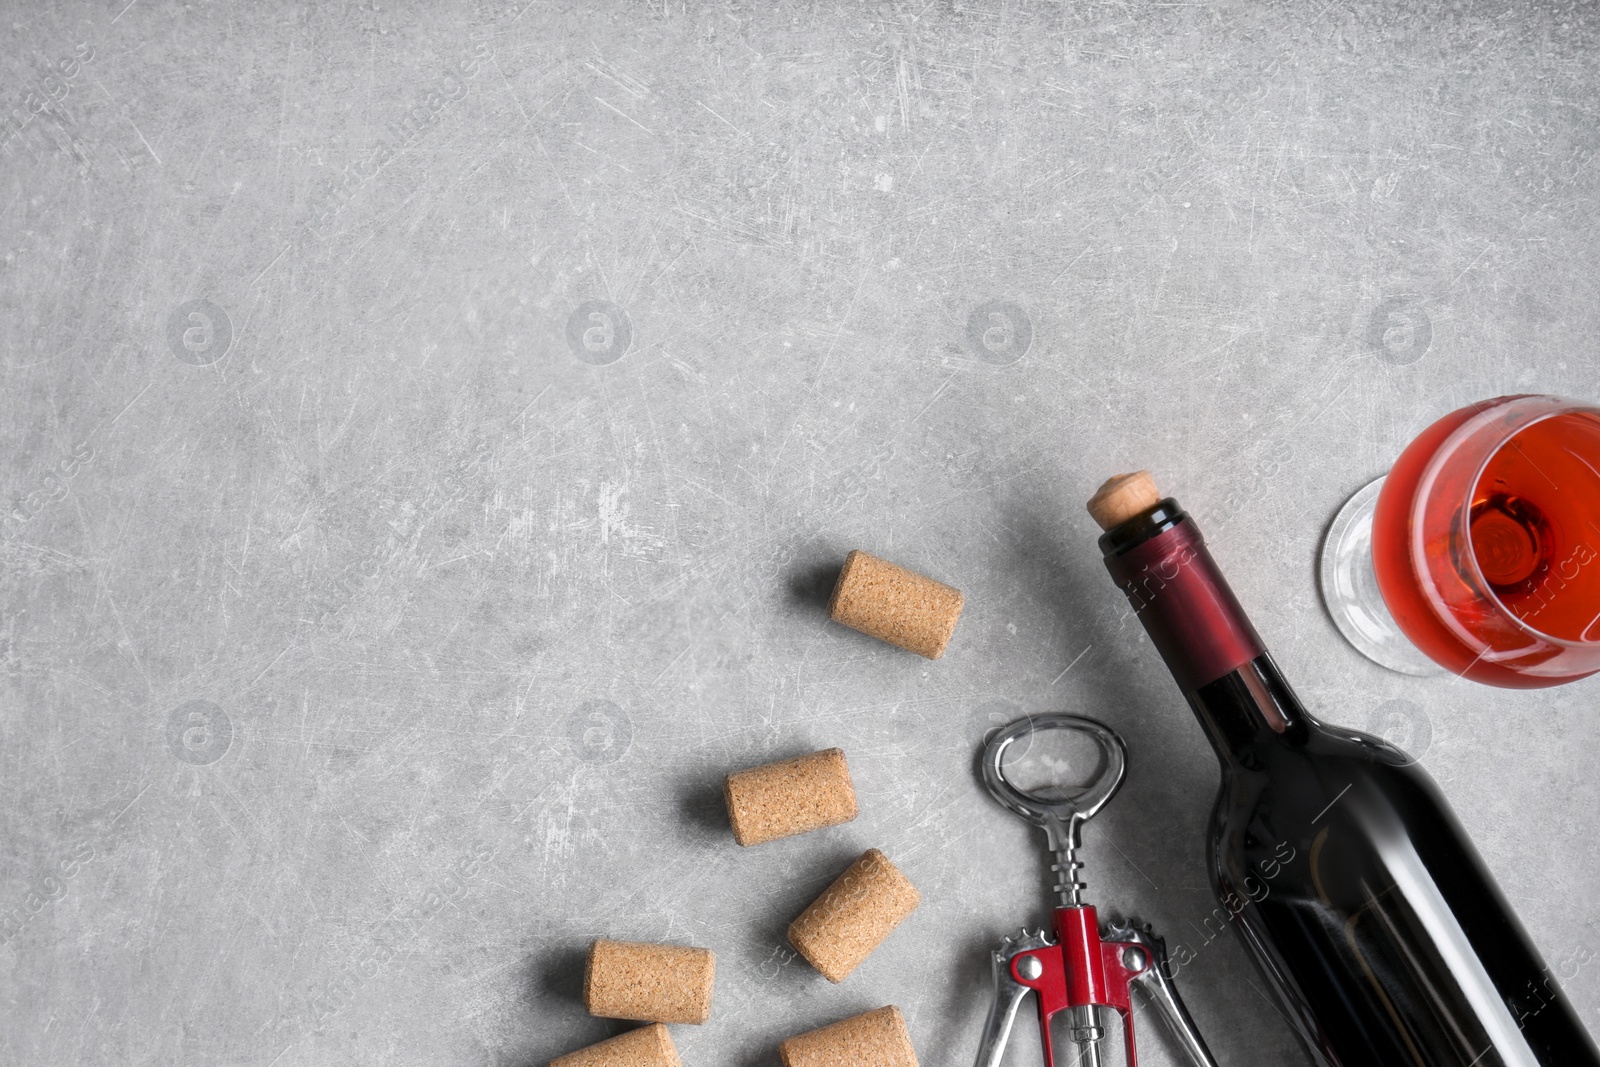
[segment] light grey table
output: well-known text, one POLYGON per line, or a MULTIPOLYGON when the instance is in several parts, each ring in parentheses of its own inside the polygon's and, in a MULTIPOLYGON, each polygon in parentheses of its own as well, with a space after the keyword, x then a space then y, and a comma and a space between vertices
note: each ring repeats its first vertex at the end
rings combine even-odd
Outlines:
MULTIPOLYGON (((983 731, 1026 711, 1079 710, 1115 724, 1133 749, 1127 788, 1086 834, 1092 899, 1143 916, 1199 954, 1178 981, 1223 1064, 1302 1062, 1232 935, 1207 944, 1202 834, 1217 770, 1198 728, 1102 571, 1082 501, 1107 473, 1147 465, 1190 508, 1302 698, 1333 723, 1380 728, 1425 757, 1589 1026, 1600 1031, 1600 875, 1596 684, 1520 693, 1385 673, 1341 642, 1314 592, 1314 557, 1327 519, 1433 418, 1467 401, 1520 390, 1596 398, 1598 11, 1553 3, 1087 3, 240 5, 8 4, 3 61, 0 443, 7 508, 0 551, 0 1063, 13 1064, 533 1065, 622 1028, 586 1015, 577 996, 583 948, 596 935, 702 944, 719 954, 713 1022, 674 1030, 686 1064, 773 1065, 782 1037, 882 1003, 903 1007, 925 1066, 968 1064, 985 1009, 988 946, 1047 907, 1040 842, 981 792, 973 762, 983 731), (833 988, 785 948, 784 926, 855 852, 882 846, 922 889, 925 904, 852 978, 833 988), (868 548, 963 588, 969 604, 947 657, 929 663, 827 623, 821 599, 850 547, 868 548), (835 744, 848 751, 863 807, 854 824, 753 850, 732 844, 717 789, 728 770, 835 744)), ((1145 1064, 1176 1062, 1151 1018, 1145 1064)), ((1010 1063, 1038 1062, 1029 1023, 1010 1063)))

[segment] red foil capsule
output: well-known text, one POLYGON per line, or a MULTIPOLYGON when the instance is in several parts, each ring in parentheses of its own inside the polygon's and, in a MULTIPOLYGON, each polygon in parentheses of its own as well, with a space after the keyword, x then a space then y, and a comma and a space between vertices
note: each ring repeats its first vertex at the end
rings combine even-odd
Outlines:
POLYGON ((1261 641, 1209 553, 1197 527, 1185 516, 1166 530, 1121 553, 1104 559, 1114 581, 1123 592, 1182 689, 1191 692, 1245 665, 1265 652, 1261 641))

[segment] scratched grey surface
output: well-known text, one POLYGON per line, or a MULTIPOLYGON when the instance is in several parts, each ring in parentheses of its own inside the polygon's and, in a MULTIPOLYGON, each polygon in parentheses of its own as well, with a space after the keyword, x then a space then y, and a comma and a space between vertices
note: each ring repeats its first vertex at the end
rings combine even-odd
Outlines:
MULTIPOLYGON (((1200 838, 1217 774, 1200 732, 1101 570, 1081 502, 1108 472, 1147 465, 1190 507, 1302 697, 1335 723, 1378 727, 1424 755, 1590 1027, 1600 1031, 1600 967, 1572 962, 1599 945, 1595 683, 1521 694, 1384 673, 1342 643, 1315 596, 1313 560, 1325 521, 1429 420, 1466 401, 1520 390, 1596 397, 1597 10, 1579 5, 1334 3, 718 5, 190 5, 6 5, 0 457, 7 512, 0 556, 0 1062, 8 1064, 537 1064, 622 1028, 585 1015, 576 993, 581 950, 596 935, 702 944, 719 954, 714 1020, 673 1031, 686 1064, 774 1065, 781 1037, 886 1002, 903 1006, 924 1065, 969 1063, 984 1011, 985 949, 1047 905, 1038 840, 979 791, 972 760, 984 729, 1030 710, 1088 711, 1124 731, 1134 753, 1127 788, 1087 834, 1092 899, 1145 917, 1199 954, 1178 981, 1224 1064, 1303 1062, 1237 944, 1199 933, 1209 909, 1200 838), (923 890, 924 906, 845 985, 832 987, 784 949, 783 927, 857 850, 882 846, 923 890), (819 597, 848 548, 864 546, 964 588, 969 605, 947 657, 932 664, 828 624, 819 597), (716 787, 730 769, 835 744, 849 752, 863 811, 854 824, 749 851, 732 845, 716 787)), ((1176 1062, 1150 1019, 1146 1063, 1176 1062)), ((1026 1027, 1012 1064, 1038 1062, 1026 1027)))

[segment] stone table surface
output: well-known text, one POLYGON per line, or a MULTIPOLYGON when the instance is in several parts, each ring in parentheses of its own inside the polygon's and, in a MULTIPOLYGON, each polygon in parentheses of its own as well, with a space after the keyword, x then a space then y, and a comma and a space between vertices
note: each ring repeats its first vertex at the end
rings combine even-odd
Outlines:
MULTIPOLYGON (((1596 398, 1600 9, 1552 2, 1030 3, 1026 2, 232 4, 7 3, 0 158, 0 493, 0 1063, 530 1066, 623 1029, 582 1010, 582 952, 594 936, 699 944, 718 954, 714 1019, 673 1030, 686 1065, 773 1066, 782 1037, 880 1004, 899 1004, 927 1067, 969 1064, 984 1014, 988 946, 1048 907, 1041 841, 983 794, 973 763, 984 732, 1027 711, 1079 710, 1118 727, 1133 750, 1126 788, 1086 834, 1092 899, 1143 916, 1198 954, 1178 982, 1223 1064, 1305 1063, 1233 935, 1208 940, 1203 838, 1218 769, 1195 721, 1103 572, 1082 500, 1112 471, 1149 466, 1193 513, 1299 694, 1328 721, 1385 732, 1424 757, 1589 1026, 1600 1031, 1600 809, 1595 682, 1524 693, 1387 673, 1343 643, 1315 592, 1315 556, 1329 517, 1432 419, 1469 401, 1519 391, 1596 398), (786 922, 865 847, 881 847, 921 889, 924 904, 845 984, 830 986, 785 947, 786 922), (822 601, 845 552, 859 546, 961 587, 969 604, 946 657, 929 662, 828 623, 822 601), (729 770, 834 745, 847 750, 862 812, 850 825, 747 850, 733 845, 718 790, 729 770)), ((1178 1062, 1148 1019, 1146 1065, 1178 1062)), ((1039 1062, 1029 1023, 1008 1063, 1039 1062)))

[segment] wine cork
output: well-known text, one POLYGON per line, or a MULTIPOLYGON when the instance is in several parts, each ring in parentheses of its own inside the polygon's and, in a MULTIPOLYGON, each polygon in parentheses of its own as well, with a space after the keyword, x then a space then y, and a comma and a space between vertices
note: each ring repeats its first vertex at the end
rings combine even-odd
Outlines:
POLYGON ((779 1048, 784 1067, 919 1067, 903 1016, 897 1007, 889 1006, 856 1016, 828 1026, 789 1038, 779 1048))
POLYGON ((1117 475, 1105 481, 1087 503, 1087 509, 1102 530, 1109 530, 1160 501, 1161 495, 1148 469, 1137 472, 1117 475))
POLYGON ((857 817, 858 809, 848 766, 842 749, 834 748, 737 772, 727 777, 724 791, 733 833, 740 846, 751 846, 847 822, 857 817))
POLYGON ((713 953, 705 949, 663 944, 651 944, 598 939, 593 942, 588 955, 584 987, 585 1004, 591 1014, 602 1017, 661 1023, 704 1023, 711 1014, 715 962, 713 953))
POLYGON ((880 850, 870 849, 859 858, 790 925, 788 935, 793 947, 831 982, 840 983, 861 964, 920 903, 920 893, 880 850))
POLYGON ((831 619, 876 638, 931 659, 941 658, 953 633, 964 604, 963 594, 958 590, 857 549, 848 554, 828 607, 831 619))
POLYGON ((655 1023, 625 1033, 560 1057, 550 1062, 549 1067, 682 1067, 681 1062, 665 1025, 655 1023))

